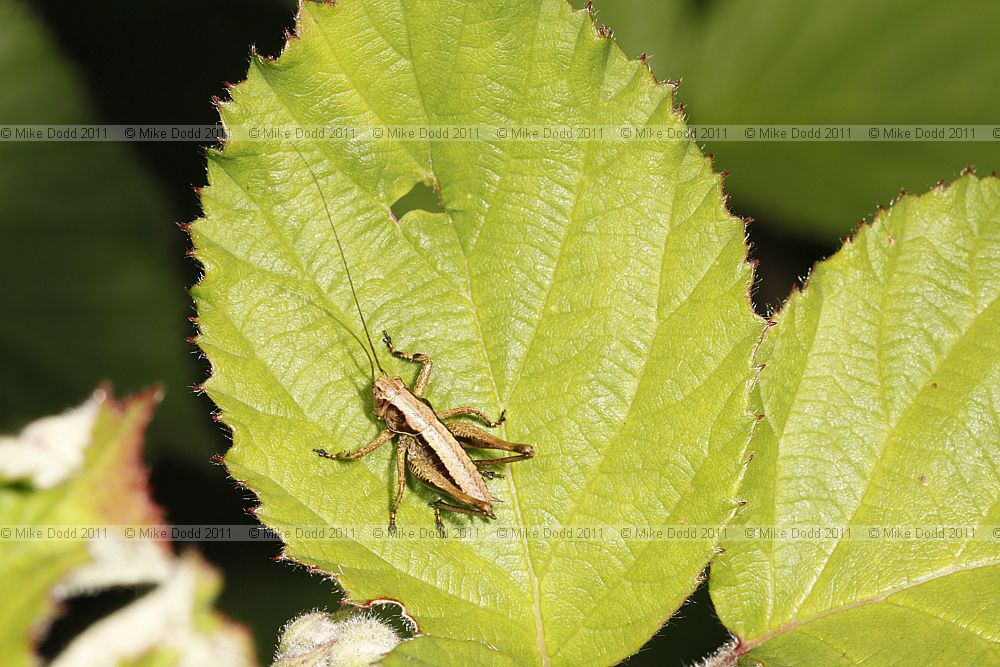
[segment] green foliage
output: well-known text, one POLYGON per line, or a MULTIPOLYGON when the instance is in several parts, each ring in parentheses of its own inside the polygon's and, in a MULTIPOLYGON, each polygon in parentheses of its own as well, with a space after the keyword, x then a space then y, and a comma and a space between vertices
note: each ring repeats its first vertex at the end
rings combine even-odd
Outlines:
POLYGON ((742 536, 744 526, 851 527, 842 539, 739 540, 726 545, 729 553, 712 568, 711 592, 721 618, 743 642, 739 651, 768 664, 976 664, 993 664, 1000 660, 1000 604, 1000 555, 990 527, 1000 524, 1000 420, 1000 180, 968 177, 919 197, 904 197, 813 273, 805 290, 787 303, 757 354, 766 367, 754 392, 764 418, 750 445, 755 457, 743 484, 748 505, 739 515, 735 532, 742 536), (923 539, 891 539, 886 530, 923 528, 923 539))
MULTIPOLYGON (((250 74, 221 112, 236 139, 210 155, 204 217, 191 230, 207 278, 197 287, 202 346, 215 367, 206 386, 235 435, 226 465, 261 498, 260 518, 275 529, 321 525, 348 529, 348 540, 287 539, 285 556, 335 576, 353 599, 398 598, 421 630, 383 660, 394 664, 609 664, 635 651, 688 597, 716 545, 712 539, 667 541, 553 539, 532 530, 594 525, 725 525, 744 498, 710 583, 718 614, 738 640, 708 664, 994 663, 1000 660, 1000 561, 992 531, 1000 522, 1000 308, 1000 184, 967 176, 918 198, 904 197, 819 268, 760 340, 761 325, 750 312, 742 227, 723 207, 718 178, 695 146, 683 143, 411 141, 388 137, 295 143, 319 177, 322 197, 290 140, 246 139, 247 128, 400 125, 683 125, 672 93, 561 0, 343 0, 339 7, 305 5, 296 39, 278 61, 253 60, 250 74), (385 526, 395 483, 390 447, 357 462, 323 462, 311 449, 354 450, 377 432, 359 326, 323 203, 331 209, 373 330, 388 329, 402 348, 429 353, 436 363, 428 397, 439 408, 471 404, 510 417, 501 435, 534 445, 538 455, 489 484, 503 502, 493 526, 525 532, 509 539, 382 539, 367 529, 385 526), (763 539, 759 528, 818 529, 819 539, 763 539), (436 208, 394 215, 420 201, 433 188, 436 208), (754 364, 765 369, 747 397, 754 364), (753 412, 762 415, 747 449, 753 412)), ((200 452, 194 401, 183 394, 183 304, 165 254, 169 213, 125 151, 112 143, 0 143, 0 200, 10 286, 0 342, 16 352, 0 370, 4 424, 76 398, 105 373, 127 386, 164 378, 171 392, 164 418, 172 444, 200 452)), ((916 2, 805 4, 787 0, 603 5, 601 17, 665 76, 681 78, 694 121, 707 123, 983 123, 997 106, 994 6, 916 2)), ((220 579, 192 553, 176 559, 163 544, 123 555, 82 540, 0 541, 0 655, 13 665, 33 662, 32 633, 53 615, 53 601, 111 585, 155 583, 154 591, 87 628, 59 658, 80 664, 99 657, 146 665, 249 659, 247 636, 211 610, 220 579), (121 627, 154 629, 139 638, 121 627)), ((990 143, 729 143, 711 144, 736 196, 799 233, 834 236, 900 185, 915 191, 970 162, 996 167, 990 143)), ((144 495, 139 445, 155 399, 148 393, 120 404, 101 398, 79 469, 45 487, 17 465, 31 439, 0 439, 0 524, 158 523, 159 512, 144 495)), ((4 122, 75 123, 91 118, 82 93, 40 29, 15 3, 0 1, 0 117, 4 122)), ((431 491, 414 483, 400 510, 399 526, 432 535, 431 491)), ((449 527, 486 530, 478 517, 446 516, 449 527)), ((282 660, 316 652, 312 635, 288 650, 282 660)), ((388 370, 412 380, 414 367, 383 356, 388 370)), ((345 649, 323 624, 328 648, 345 649)))
MULTIPOLYGON (((373 330, 389 330, 400 347, 430 354, 436 362, 428 399, 439 408, 473 404, 493 415, 507 409, 506 438, 535 445, 537 458, 511 467, 491 488, 503 499, 496 525, 520 529, 595 524, 723 525, 731 515, 750 427, 745 392, 760 324, 750 311, 742 225, 723 208, 718 177, 693 144, 396 141, 298 142, 318 176, 373 330), (430 183, 439 193, 443 214, 415 210, 396 221, 389 208, 418 182, 430 183)), ((235 437, 225 462, 261 499, 260 518, 269 525, 385 526, 394 485, 389 447, 353 463, 322 461, 310 449, 351 450, 375 435, 367 361, 351 333, 361 332, 319 191, 289 141, 236 139, 210 157, 203 218, 192 226, 193 241, 207 276, 195 289, 202 346, 214 366, 206 386, 235 437)), ((467 3, 463 14, 450 3, 356 0, 333 7, 304 4, 296 39, 276 62, 257 59, 221 114, 230 129, 323 125, 656 124, 684 127, 672 104, 672 92, 596 32, 589 17, 559 0, 467 3)), ((397 598, 415 619, 423 635, 390 654, 387 665, 410 659, 434 664, 594 664, 614 662, 636 650, 688 597, 714 546, 713 540, 626 542, 616 535, 592 542, 531 538, 506 540, 379 540, 361 532, 345 541, 287 540, 287 556, 335 574, 353 599, 397 598)), ((399 526, 432 529, 429 490, 415 487, 403 498, 399 526)), ((384 359, 389 370, 412 379, 414 367, 384 359)), ((448 517, 452 526, 480 526, 479 519, 448 517)))
MULTIPOLYGON (((944 6, 933 0, 803 2, 796 0, 726 0, 651 3, 645 0, 594 0, 599 21, 614 27, 616 37, 633 56, 645 51, 655 56, 650 62, 659 76, 684 82, 678 93, 695 124, 759 123, 764 124, 995 124, 1000 103, 1000 51, 996 47, 996 26, 1000 24, 1000 4, 961 0, 944 6)), ((986 141, 894 142, 819 142, 781 143, 726 141, 706 142, 706 149, 715 155, 717 167, 732 173, 725 183, 743 213, 751 213, 766 224, 782 224, 787 232, 828 240, 846 235, 864 215, 902 189, 922 193, 940 179, 950 179, 969 163, 986 172, 1000 168, 996 143, 987 135, 986 141)))

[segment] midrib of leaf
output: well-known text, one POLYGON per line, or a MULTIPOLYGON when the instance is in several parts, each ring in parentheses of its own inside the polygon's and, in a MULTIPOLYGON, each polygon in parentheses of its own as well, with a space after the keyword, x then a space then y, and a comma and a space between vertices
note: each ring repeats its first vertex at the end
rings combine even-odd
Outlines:
MULTIPOLYGON (((527 539, 521 540, 524 547, 524 559, 532 585, 532 597, 526 610, 530 610, 535 621, 539 654, 543 665, 551 665, 551 660, 545 645, 543 620, 541 616, 539 580, 535 573, 527 539)), ((468 257, 463 248, 463 256, 469 293, 465 295, 471 316, 476 325, 476 329, 483 353, 483 362, 499 405, 499 397, 485 342, 479 322, 479 312, 474 299, 471 277, 468 267, 468 257)), ((518 526, 523 529, 526 525, 523 519, 514 479, 515 468, 508 467, 506 473, 512 506, 518 526)), ((495 577, 502 580, 506 578, 506 573, 471 549, 466 551, 484 568, 495 572, 495 577)), ((440 275, 438 269, 429 262, 424 254, 418 252, 416 256, 432 271, 440 275)), ((443 591, 473 606, 475 601, 461 598, 450 591, 443 591)), ((501 432, 506 439, 506 426, 500 425, 501 432)), ((482 642, 478 642, 492 650, 497 650, 482 642)), ((407 236, 401 235, 405 240, 413 246, 407 236)), ((452 218, 448 216, 449 224, 454 224, 452 218)), ((373 475, 373 481, 382 481, 373 475)), ((441 280, 446 280, 445 276, 440 276, 441 280)))
MULTIPOLYGON (((552 663, 546 643, 545 626, 541 608, 541 583, 533 561, 530 544, 525 532, 521 542, 528 574, 531 584, 531 613, 535 624, 536 644, 542 665, 548 667, 552 663)), ((473 304, 474 317, 486 357, 487 370, 495 393, 497 403, 501 410, 505 409, 518 383, 534 339, 535 334, 545 311, 554 281, 555 269, 545 301, 540 311, 532 337, 525 351, 516 379, 508 390, 506 399, 501 399, 485 339, 482 334, 479 315, 474 294, 474 286, 470 273, 469 280, 470 298, 473 304)), ((517 524, 522 531, 527 527, 515 483, 516 470, 507 465, 508 485, 517 524)), ((529 48, 534 49, 543 4, 539 1, 530 40, 528 40, 529 48)), ((519 98, 523 99, 530 76, 525 76, 519 98)), ((529 72, 533 70, 535 62, 533 58, 526 64, 529 72)), ((565 237, 561 241, 559 252, 561 256, 565 246, 565 237)), ((504 439, 508 438, 507 429, 505 425, 501 427, 504 439)), ((485 225, 489 209, 483 213, 483 225, 485 225)), ((464 14, 462 24, 464 33, 465 20, 468 14, 464 14)), ((478 233, 473 239, 473 249, 478 238, 478 233)), ((463 252, 468 266, 468 254, 463 252)), ((569 223, 564 233, 569 234, 569 223)), ((499 190, 500 183, 496 185, 499 190)), ((507 156, 509 162, 509 152, 507 156)))
MULTIPOLYGON (((508 389, 506 399, 501 399, 497 394, 497 401, 504 410, 520 383, 521 376, 534 347, 538 331, 549 309, 550 301, 567 245, 567 239, 572 233, 573 223, 578 219, 580 199, 592 153, 593 143, 587 143, 584 149, 584 158, 581 162, 575 190, 574 203, 562 230, 557 257, 551 271, 551 275, 546 293, 517 371, 508 389)), ((529 543, 526 537, 523 541, 527 565, 533 588, 532 610, 537 629, 538 648, 543 664, 547 667, 552 663, 545 641, 544 624, 541 611, 541 593, 540 578, 544 576, 553 557, 551 554, 538 573, 534 565, 529 543)), ((514 500, 515 512, 518 524, 523 530, 526 526, 517 497, 514 481, 514 472, 508 467, 510 478, 509 488, 514 500)), ((594 473, 583 486, 587 489, 600 469, 595 469, 594 473)), ((489 368, 492 385, 496 389, 497 385, 490 363, 489 368)), ((572 524, 575 508, 571 513, 567 523, 572 524)), ((573 507, 579 507, 579 493, 573 507)), ((532 35, 532 44, 537 33, 537 20, 536 29, 532 35)), ((599 91, 604 82, 602 70, 602 83, 595 89, 599 91)), ((476 322, 480 321, 477 313, 476 322)))
MULTIPOLYGON (((560 264, 567 246, 566 239, 572 232, 572 226, 577 217, 582 188, 587 179, 587 168, 590 162, 593 144, 587 143, 584 150, 584 159, 580 161, 573 206, 562 230, 563 234, 559 240, 557 257, 552 269, 546 293, 518 368, 507 390, 505 398, 501 398, 482 328, 476 301, 474 285, 468 262, 469 251, 474 251, 478 238, 478 231, 487 223, 490 207, 483 212, 482 223, 471 237, 469 250, 461 243, 462 235, 457 233, 463 252, 465 263, 469 299, 474 320, 485 357, 486 370, 493 390, 496 402, 501 410, 505 409, 519 384, 522 373, 533 348, 537 332, 546 314, 560 264)), ((545 625, 541 609, 541 578, 547 568, 546 564, 540 572, 536 570, 529 540, 525 537, 521 539, 525 563, 531 584, 531 603, 530 610, 535 624, 537 647, 542 665, 549 666, 551 661, 545 638, 545 625)), ((507 467, 508 488, 517 525, 522 530, 527 528, 516 487, 516 468, 507 467)), ((544 3, 539 2, 531 34, 527 41, 529 49, 533 50, 544 3)), ((519 99, 523 99, 536 61, 533 57, 524 64, 528 71, 519 90, 519 99)), ((603 84, 603 69, 602 82, 595 88, 594 97, 598 98, 603 84)), ((466 4, 461 27, 464 32, 468 8, 466 4)), ((508 165, 513 151, 507 151, 504 155, 508 165)), ((503 437, 508 438, 506 426, 501 426, 503 437)), ((582 30, 592 29, 585 20, 582 30)), ((430 118, 425 106, 424 118, 430 118)), ((428 154, 433 157, 434 151, 432 146, 428 154)), ((498 181, 496 188, 502 187, 502 181, 498 181)), ((404 17, 408 18, 409 14, 404 9, 404 17)), ((501 173, 507 173, 508 169, 500 169, 501 173)), ((419 82, 419 77, 414 73, 415 79, 419 82)), ((413 59, 411 46, 411 64, 413 59)), ((523 116, 518 120, 525 121, 523 116)))
MULTIPOLYGON (((469 236, 469 250, 467 254, 474 252, 482 229, 487 225, 493 208, 492 202, 496 200, 495 196, 489 198, 486 209, 482 212, 481 221, 469 236)), ((527 73, 522 80, 517 101, 520 102, 524 99, 527 88, 536 64, 534 57, 525 63, 527 73)), ((534 48, 543 6, 543 2, 538 2, 530 38, 527 42, 530 49, 534 48)), ((510 160, 513 150, 503 152, 503 167, 499 170, 501 174, 510 174, 509 168, 510 160)), ((503 178, 497 180, 493 193, 500 191, 503 178)), ((516 119, 508 116, 505 120, 522 122, 526 120, 523 115, 516 119)), ((463 32, 466 23, 468 4, 466 4, 466 12, 462 20, 463 32)), ((511 394, 508 390, 507 400, 511 394)), ((515 108, 519 108, 523 105, 519 104, 515 108)), ((461 234, 458 239, 463 240, 461 234)))
MULTIPOLYGON (((548 666, 551 662, 545 643, 544 626, 540 606, 540 588, 539 579, 535 572, 528 541, 525 537, 522 541, 524 558, 532 588, 532 595, 530 608, 535 624, 538 651, 543 665, 548 666)), ((481 346, 485 368, 496 398, 497 404, 501 403, 480 322, 479 312, 475 302, 472 282, 468 262, 468 256, 460 242, 466 275, 468 293, 465 295, 481 346)), ((506 473, 512 506, 518 526, 522 529, 526 527, 517 493, 513 469, 508 466, 506 473)), ((437 269, 429 264, 422 253, 417 253, 436 274, 437 269)), ((507 435, 505 426, 501 425, 500 430, 506 440, 507 435)), ((498 571, 497 576, 502 578, 506 577, 506 572, 498 571)), ((483 642, 478 642, 493 650, 497 650, 483 642)), ((454 224, 452 218, 448 216, 449 224, 454 224)), ((495 569, 492 563, 488 563, 489 569, 495 569)), ((479 562, 487 562, 477 555, 479 562)), ((474 604, 472 600, 467 600, 470 604, 474 604)))
MULTIPOLYGON (((474 306, 477 329, 486 357, 487 368, 499 410, 506 409, 517 386, 532 348, 539 327, 547 309, 560 262, 566 247, 566 238, 570 233, 579 200, 579 191, 578 187, 573 210, 561 230, 563 234, 559 240, 559 247, 556 260, 552 268, 544 298, 524 352, 512 381, 506 389, 506 396, 502 398, 482 330, 478 309, 475 305, 474 286, 471 273, 468 269, 468 254, 475 251, 480 232, 488 222, 493 208, 491 204, 495 197, 489 199, 490 203, 483 212, 481 221, 469 238, 469 248, 466 252, 463 243, 463 255, 466 261, 469 294, 474 306)), ((540 584, 533 566, 529 543, 525 539, 523 544, 533 586, 532 608, 537 627, 539 651, 545 664, 549 663, 548 652, 545 647, 544 630, 540 608, 540 584)), ((519 88, 518 101, 523 99, 536 64, 533 57, 524 64, 527 71, 519 88)), ((539 1, 530 37, 526 40, 530 50, 534 48, 543 5, 539 1)), ((502 174, 509 174, 508 166, 514 150, 504 151, 504 167, 499 170, 502 174)), ((518 526, 525 527, 519 502, 515 502, 518 526)), ((511 492, 516 495, 514 488, 515 470, 508 468, 511 492)), ((576 182, 579 186, 585 178, 585 169, 581 165, 576 182)), ((502 178, 497 180, 494 192, 501 190, 503 182, 502 178)), ((468 8, 466 4, 466 13, 461 24, 464 29, 468 8)), ((589 157, 590 149, 590 144, 585 149, 585 156, 589 157)), ((504 425, 501 432, 507 437, 507 431, 504 425)), ((521 123, 526 120, 523 115, 517 119, 521 123)), ((462 235, 458 233, 458 238, 462 243, 462 235)), ((515 108, 521 108, 519 103, 515 108)))
MULTIPOLYGON (((459 242, 462 254, 466 288, 466 293, 462 295, 467 303, 475 325, 477 337, 480 343, 483 359, 487 373, 497 404, 500 404, 499 395, 479 317, 479 313, 474 300, 472 283, 467 254, 463 245, 459 242)), ((525 560, 532 585, 533 593, 530 608, 536 625, 538 647, 543 665, 550 665, 550 660, 544 638, 544 626, 539 603, 540 597, 539 579, 535 572, 528 545, 527 539, 523 540, 525 560)), ((506 474, 516 520, 522 530, 526 525, 523 519, 514 481, 514 469, 508 467, 506 474)), ((446 280, 437 267, 431 266, 422 253, 415 252, 431 270, 440 275, 441 279, 446 280)), ((403 234, 403 238, 417 251, 410 238, 403 234)), ((506 439, 506 427, 501 425, 501 432, 506 439)), ((448 223, 454 227, 454 221, 449 215, 448 223)), ((456 237, 460 238, 456 230, 456 237)))
MULTIPOLYGON (((539 577, 536 573, 530 550, 530 545, 524 532, 525 536, 522 541, 527 569, 532 586, 531 612, 535 623, 537 647, 542 664, 547 667, 551 664, 551 659, 546 645, 544 627, 544 620, 542 616, 540 602, 541 598, 539 577)), ((517 524, 522 530, 526 527, 512 471, 508 465, 509 482, 508 486, 511 496, 517 524)), ((506 439, 506 428, 503 433, 506 439)))

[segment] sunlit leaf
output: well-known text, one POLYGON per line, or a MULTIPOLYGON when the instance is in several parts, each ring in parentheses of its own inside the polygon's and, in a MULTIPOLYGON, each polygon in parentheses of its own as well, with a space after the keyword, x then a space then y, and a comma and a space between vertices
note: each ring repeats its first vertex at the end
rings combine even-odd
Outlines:
POLYGON ((1000 542, 996 528, 1000 517, 1000 181, 966 176, 948 187, 899 201, 834 257, 818 266, 804 290, 784 307, 757 355, 767 366, 756 387, 763 418, 750 446, 754 456, 745 480, 746 506, 726 555, 712 567, 711 592, 721 618, 741 640, 736 652, 769 664, 996 664, 1000 659, 1000 542), (743 532, 756 527, 818 532, 771 540, 743 532))
MULTIPOLYGON (((400 599, 423 635, 390 653, 386 664, 409 658, 435 664, 583 664, 615 662, 638 649, 690 594, 714 546, 714 539, 634 541, 609 530, 590 542, 520 534, 505 539, 379 540, 360 528, 385 525, 395 486, 390 447, 351 463, 320 460, 311 449, 352 450, 375 435, 367 360, 353 337, 361 331, 319 191, 291 143, 263 133, 248 141, 248 128, 492 125, 658 124, 682 129, 669 86, 656 85, 644 64, 631 61, 563 0, 485 2, 344 0, 334 7, 304 4, 295 39, 276 62, 257 59, 221 114, 235 138, 210 159, 203 218, 191 230, 207 276, 194 292, 199 307, 200 343, 214 366, 206 388, 234 433, 228 468, 259 495, 263 522, 282 529, 305 524, 359 529, 345 540, 288 539, 288 556, 336 575, 353 599, 400 599)), ((436 363, 427 396, 439 408, 470 404, 509 418, 500 434, 536 447, 535 459, 511 465, 490 487, 504 502, 492 526, 519 530, 597 525, 722 525, 732 513, 750 422, 744 403, 752 350, 761 327, 750 311, 742 224, 724 210, 718 178, 695 146, 679 142, 555 141, 333 140, 295 142, 318 176, 373 332, 387 329, 401 348, 430 354, 436 363), (443 214, 416 210, 395 221, 389 208, 421 181, 439 191, 443 214)), ((398 525, 433 532, 432 491, 414 485, 404 498, 398 525)), ((382 355, 388 370, 411 380, 416 368, 382 355)), ((486 530, 478 518, 448 516, 448 526, 486 530)))

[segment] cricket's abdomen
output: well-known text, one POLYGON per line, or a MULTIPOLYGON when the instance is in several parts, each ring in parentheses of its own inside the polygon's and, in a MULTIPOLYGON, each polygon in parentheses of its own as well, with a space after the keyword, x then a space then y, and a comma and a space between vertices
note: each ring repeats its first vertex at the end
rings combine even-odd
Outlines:
POLYGON ((458 501, 489 513, 492 509, 491 502, 480 497, 478 493, 474 495, 460 489, 444 468, 440 459, 428 447, 412 436, 404 435, 401 439, 401 445, 407 448, 407 465, 411 472, 419 479, 429 486, 458 501))
MULTIPOLYGON (((400 412, 405 426, 399 430, 405 432, 411 443, 407 445, 408 455, 416 466, 421 466, 425 473, 433 477, 443 477, 464 496, 475 500, 477 505, 483 503, 489 505, 491 498, 482 476, 471 459, 449 430, 437 417, 431 407, 408 392, 398 394, 392 399, 392 407, 400 412)), ((414 467, 415 474, 429 484, 436 485, 436 481, 426 477, 414 467)), ((463 498, 455 496, 459 500, 466 502, 463 498)), ((440 489, 451 494, 449 490, 440 489)))

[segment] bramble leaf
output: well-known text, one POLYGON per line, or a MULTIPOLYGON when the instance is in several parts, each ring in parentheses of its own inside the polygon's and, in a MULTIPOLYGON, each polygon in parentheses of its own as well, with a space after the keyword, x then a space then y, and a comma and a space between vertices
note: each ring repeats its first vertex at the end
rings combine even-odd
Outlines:
POLYGON ((995 527, 1000 523, 1000 206, 1000 182, 994 177, 978 180, 970 175, 920 197, 903 197, 814 272, 804 290, 785 305, 758 352, 765 367, 754 392, 764 415, 750 446, 754 456, 745 480, 746 508, 740 511, 729 551, 713 565, 710 589, 721 619, 740 639, 733 653, 768 664, 994 664, 1000 661, 1000 541, 995 527), (744 532, 771 526, 788 531, 784 539, 752 539, 744 532))
MULTIPOLYGON (((206 388, 235 437, 225 461, 233 475, 260 495, 260 519, 275 528, 316 525, 339 528, 343 539, 320 541, 290 534, 285 555, 336 575, 352 599, 396 598, 419 625, 421 635, 388 655, 386 665, 409 659, 435 664, 609 664, 637 650, 690 594, 714 546, 714 539, 631 541, 610 530, 590 540, 561 539, 529 531, 593 525, 723 525, 731 515, 751 421, 745 410, 752 347, 761 330, 749 307, 743 226, 724 209, 718 176, 693 144, 682 142, 443 140, 369 135, 366 128, 380 126, 663 125, 683 130, 670 87, 656 84, 645 65, 632 61, 563 0, 488 2, 344 0, 335 6, 303 4, 296 38, 276 62, 254 58, 249 75, 220 111, 234 138, 208 160, 210 187, 203 192, 204 218, 192 225, 192 237, 206 277, 195 289, 203 348, 214 367, 206 388), (449 527, 489 532, 495 539, 379 539, 365 527, 385 527, 394 490, 394 466, 389 446, 352 463, 321 460, 311 449, 353 450, 375 435, 368 364, 354 335, 362 335, 320 193, 290 140, 268 131, 317 127, 348 129, 348 134, 293 142, 319 177, 372 331, 388 330, 401 349, 426 353, 436 361, 427 396, 438 409, 468 404, 509 417, 500 434, 535 446, 536 458, 510 466, 490 487, 502 500, 495 522, 447 515, 449 527), (394 220, 391 206, 421 181, 436 188, 443 212, 414 211, 394 220)), ((399 527, 433 533, 432 491, 416 485, 404 495, 399 527)), ((415 367, 381 354, 388 371, 413 379, 415 367)))

